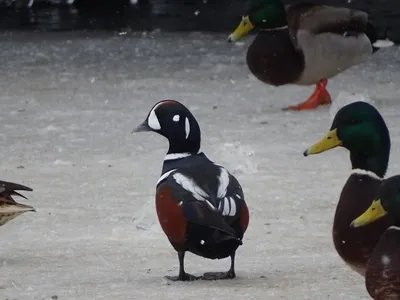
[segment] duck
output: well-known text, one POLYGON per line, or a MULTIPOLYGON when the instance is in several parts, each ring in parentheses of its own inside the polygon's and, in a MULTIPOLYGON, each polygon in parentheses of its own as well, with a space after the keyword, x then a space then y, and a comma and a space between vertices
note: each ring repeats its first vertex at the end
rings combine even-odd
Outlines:
POLYGON ((247 51, 246 59, 249 70, 259 80, 267 84, 279 87, 283 85, 291 84, 303 86, 315 85, 315 90, 307 100, 297 105, 292 105, 282 109, 286 110, 312 110, 321 105, 330 104, 332 100, 327 88, 328 79, 355 65, 365 61, 380 48, 390 46, 394 43, 378 40, 376 30, 372 23, 368 21, 368 13, 343 7, 338 7, 302 2, 284 6, 281 0, 250 0, 246 12, 237 28, 228 37, 228 42, 236 42, 245 36, 254 28, 260 29, 247 51))
POLYGON ((12 196, 18 196, 27 199, 26 197, 21 194, 17 192, 17 190, 32 191, 32 189, 26 186, 19 184, 11 182, 4 181, 0 181, 0 226, 4 225, 18 216, 26 212, 35 212, 34 207, 24 204, 17 203, 12 196))
POLYGON ((383 181, 380 186, 377 195, 365 212, 353 221, 350 225, 353 228, 367 228, 374 225, 375 223, 383 218, 388 217, 393 221, 393 225, 386 229, 380 237, 378 242, 374 248, 366 267, 365 284, 368 292, 372 299, 377 300, 400 300, 400 252, 399 254, 400 241, 400 175, 395 175, 383 181))
POLYGON ((340 108, 334 118, 329 131, 319 142, 311 146, 304 152, 304 156, 314 155, 338 147, 345 148, 350 152, 351 172, 341 192, 334 216, 332 234, 334 246, 338 254, 345 262, 349 266, 360 275, 365 276, 366 266, 374 248, 383 232, 394 223, 386 216, 368 227, 355 228, 348 225, 368 208, 378 192, 388 168, 391 144, 389 131, 382 116, 374 106, 366 102, 356 101, 340 108))
POLYGON ((249 223, 249 212, 241 185, 235 177, 224 167, 211 161, 200 149, 201 143, 201 133, 199 124, 188 108, 178 101, 174 100, 162 100, 153 106, 144 121, 132 132, 154 132, 166 138, 169 142, 169 148, 163 162, 161 174, 156 184, 155 201, 157 214, 160 225, 172 246, 178 254, 179 266, 178 276, 164 276, 169 280, 173 281, 214 280, 231 279, 236 277, 235 268, 235 252, 243 243, 243 237, 249 223), (195 276, 186 272, 184 266, 185 252, 189 252, 208 259, 221 259, 230 257, 231 261, 230 269, 226 272, 208 272, 200 276, 195 276))

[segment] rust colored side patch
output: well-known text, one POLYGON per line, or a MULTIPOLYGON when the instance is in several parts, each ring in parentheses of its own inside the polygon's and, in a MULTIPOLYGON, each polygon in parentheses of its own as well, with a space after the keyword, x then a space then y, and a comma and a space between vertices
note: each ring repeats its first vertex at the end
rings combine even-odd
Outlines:
POLYGON ((172 188, 167 185, 163 184, 157 189, 156 196, 156 208, 159 221, 161 226, 163 230, 174 247, 184 244, 185 240, 186 230, 187 226, 187 222, 184 215, 183 207, 179 204, 180 202, 173 198, 173 192, 172 188))

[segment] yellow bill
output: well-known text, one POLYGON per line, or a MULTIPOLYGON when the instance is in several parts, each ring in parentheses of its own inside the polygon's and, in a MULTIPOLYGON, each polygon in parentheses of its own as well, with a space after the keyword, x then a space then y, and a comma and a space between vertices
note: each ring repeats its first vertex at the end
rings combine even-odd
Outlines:
POLYGON ((235 42, 239 40, 248 34, 254 27, 254 26, 251 22, 248 16, 244 17, 243 16, 242 20, 239 25, 232 34, 229 35, 228 40, 230 42, 235 42))
POLYGON ((359 227, 367 225, 387 215, 387 211, 382 207, 380 198, 377 200, 373 201, 373 202, 369 208, 360 216, 353 221, 350 225, 350 226, 355 227, 359 227))
POLYGON ((338 138, 337 133, 337 129, 332 129, 334 130, 329 131, 327 135, 321 140, 317 143, 308 148, 303 154, 306 156, 314 154, 317 154, 342 145, 342 141, 338 138))

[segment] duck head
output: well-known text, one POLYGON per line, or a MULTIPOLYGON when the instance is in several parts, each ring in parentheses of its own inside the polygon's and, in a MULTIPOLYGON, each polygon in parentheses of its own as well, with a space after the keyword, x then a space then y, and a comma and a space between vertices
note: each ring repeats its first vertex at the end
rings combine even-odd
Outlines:
POLYGON ((370 207, 360 216, 354 220, 351 224, 352 227, 359 227, 367 225, 374 222, 387 215, 388 215, 394 220, 396 224, 400 224, 400 175, 396 175, 385 180, 381 183, 378 194, 376 198, 372 203, 370 207))
POLYGON ((256 27, 262 29, 273 29, 283 27, 287 25, 286 14, 285 8, 283 4, 280 0, 250 0, 247 5, 248 6, 242 19, 240 23, 233 33, 229 34, 228 41, 231 42, 235 42, 239 40, 248 34, 252 29, 256 27))
POLYGON ((361 169, 371 171, 380 177, 384 177, 388 164, 390 149, 390 138, 388 129, 380 113, 371 105, 365 102, 358 101, 347 105, 341 108, 336 114, 329 131, 324 138, 304 151, 304 156, 320 153, 339 146, 343 147, 349 150, 353 169, 361 169))
POLYGON ((198 153, 200 148, 201 136, 199 125, 195 118, 192 114, 184 105, 177 101, 173 100, 162 100, 154 105, 148 114, 146 118, 133 132, 143 132, 150 131, 158 133, 168 139, 169 143, 169 147, 168 154, 177 153, 198 153))

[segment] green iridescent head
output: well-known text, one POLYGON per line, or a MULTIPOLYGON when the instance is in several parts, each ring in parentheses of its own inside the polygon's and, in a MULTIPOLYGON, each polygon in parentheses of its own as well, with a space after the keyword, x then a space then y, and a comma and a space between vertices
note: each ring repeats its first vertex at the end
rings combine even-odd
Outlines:
POLYGON ((388 165, 391 143, 388 129, 380 113, 371 105, 365 102, 358 101, 347 105, 341 108, 337 113, 333 121, 329 132, 321 141, 308 148, 304 153, 305 156, 313 154, 317 154, 336 147, 341 146, 349 150, 353 169, 357 168, 374 172, 377 176, 384 177, 388 165))
POLYGON ((283 4, 280 0, 250 0, 248 3, 247 8, 241 22, 234 32, 230 35, 228 39, 231 43, 239 40, 243 37, 247 35, 253 28, 257 27, 263 29, 272 29, 282 27, 287 25, 286 13, 285 8, 283 4))

